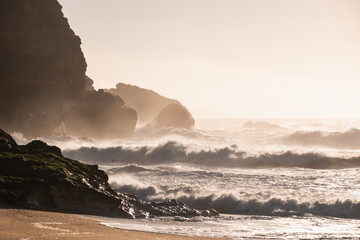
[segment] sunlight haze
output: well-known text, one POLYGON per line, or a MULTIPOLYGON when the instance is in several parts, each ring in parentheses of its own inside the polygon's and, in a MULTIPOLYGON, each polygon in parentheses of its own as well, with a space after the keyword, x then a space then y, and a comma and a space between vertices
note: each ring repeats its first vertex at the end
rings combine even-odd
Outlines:
POLYGON ((256 0, 246 1, 236 0, 184 0, 178 1, 156 0, 134 0, 130 1, 116 0, 99 1, 95 0, 60 0, 65 15, 69 20, 71 27, 82 40, 82 47, 88 66, 87 75, 93 79, 95 88, 110 88, 121 82, 151 89, 167 97, 177 99, 189 109, 197 118, 206 117, 250 117, 259 118, 360 117, 360 110, 357 106, 360 100, 360 1, 342 0, 278 0, 274 1, 256 0))

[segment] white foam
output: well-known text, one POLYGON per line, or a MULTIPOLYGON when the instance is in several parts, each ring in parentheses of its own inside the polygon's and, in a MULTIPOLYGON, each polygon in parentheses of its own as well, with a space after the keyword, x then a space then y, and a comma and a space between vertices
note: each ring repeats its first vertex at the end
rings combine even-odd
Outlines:
POLYGON ((149 219, 133 220, 109 218, 101 218, 101 224, 111 227, 127 230, 143 231, 148 232, 171 234, 208 237, 239 239, 248 239, 246 238, 256 239, 318 239, 322 238, 327 239, 358 239, 360 236, 360 220, 347 220, 335 218, 323 218, 311 216, 293 218, 273 217, 245 216, 225 215, 217 219, 203 218, 196 221, 193 219, 179 221, 169 218, 149 219))
POLYGON ((70 233, 71 232, 70 230, 57 227, 50 226, 53 225, 61 225, 64 223, 58 222, 40 222, 38 223, 33 223, 34 227, 42 229, 57 231, 70 233))

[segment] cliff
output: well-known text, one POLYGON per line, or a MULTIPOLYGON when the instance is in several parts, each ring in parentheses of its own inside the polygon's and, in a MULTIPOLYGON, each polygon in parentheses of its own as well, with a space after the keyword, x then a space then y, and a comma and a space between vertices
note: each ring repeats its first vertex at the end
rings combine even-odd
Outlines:
POLYGON ((27 137, 37 137, 55 134, 58 127, 65 125, 68 134, 76 135, 80 134, 90 137, 105 137, 112 136, 121 137, 129 135, 134 129, 137 119, 136 112, 132 109, 125 107, 123 100, 119 97, 115 97, 102 91, 98 92, 94 91, 85 75, 86 69, 86 62, 80 47, 81 42, 79 37, 74 34, 61 10, 61 5, 55 0, 0 0, 0 126, 9 131, 21 132, 27 137), (107 105, 100 106, 87 104, 88 101, 92 103, 96 101, 107 105), (103 109, 110 108, 111 112, 103 109))
POLYGON ((145 202, 138 199, 135 195, 123 194, 116 192, 109 186, 107 173, 99 169, 97 165, 87 165, 71 159, 63 157, 60 149, 54 146, 49 146, 45 143, 37 140, 30 143, 24 146, 17 145, 10 135, 0 129, 0 202, 5 202, 22 207, 33 209, 48 210, 80 213, 129 218, 160 216, 210 216, 217 215, 217 212, 213 210, 205 210, 201 211, 192 209, 181 203, 174 200, 163 202, 145 202))
POLYGON ((18 0, 6 1, 2 0, 0 3, 0 42, 1 60, 0 58, 1 70, 2 84, 11 85, 20 82, 16 87, 29 88, 47 87, 48 90, 67 91, 79 91, 83 89, 85 85, 85 80, 86 62, 80 47, 81 42, 79 37, 71 30, 67 20, 62 14, 60 4, 54 0, 18 0))
POLYGON ((104 89, 105 91, 117 96, 120 96, 125 102, 125 104, 131 108, 134 108, 137 112, 139 117, 139 121, 143 123, 154 123, 161 127, 171 127, 190 128, 194 126, 194 119, 191 114, 179 101, 172 99, 166 98, 151 90, 146 89, 136 86, 122 83, 118 83, 115 89, 104 89), (169 112, 169 105, 171 109, 176 110, 171 112, 172 113, 176 112, 176 116, 172 117, 171 116, 167 116, 167 112, 169 112), (167 120, 163 121, 164 117, 167 120), (158 115, 162 112, 161 116, 158 115), (160 119, 160 122, 157 120, 160 119))

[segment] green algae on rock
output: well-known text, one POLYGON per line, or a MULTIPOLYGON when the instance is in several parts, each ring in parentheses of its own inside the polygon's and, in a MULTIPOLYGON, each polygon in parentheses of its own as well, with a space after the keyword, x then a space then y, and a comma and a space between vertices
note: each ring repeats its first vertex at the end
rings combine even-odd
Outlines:
POLYGON ((97 165, 88 165, 72 159, 66 158, 61 154, 61 150, 54 146, 50 146, 43 142, 36 140, 24 146, 18 145, 10 135, 0 129, 0 201, 5 202, 22 207, 33 209, 71 212, 106 216, 130 218, 160 216, 183 216, 187 217, 196 216, 212 216, 218 214, 212 210, 205 210, 201 211, 187 207, 185 204, 174 200, 163 202, 143 202, 134 195, 118 193, 111 188, 108 182, 108 177, 105 172, 99 169, 97 165))

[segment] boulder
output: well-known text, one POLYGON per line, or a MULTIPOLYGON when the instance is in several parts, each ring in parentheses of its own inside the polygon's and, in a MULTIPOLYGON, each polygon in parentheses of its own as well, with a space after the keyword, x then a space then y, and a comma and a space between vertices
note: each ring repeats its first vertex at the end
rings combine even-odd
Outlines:
POLYGON ((190 113, 184 106, 177 104, 170 104, 161 110, 157 117, 156 122, 159 127, 166 127, 183 128, 190 129, 194 127, 195 121, 191 114, 190 113))

